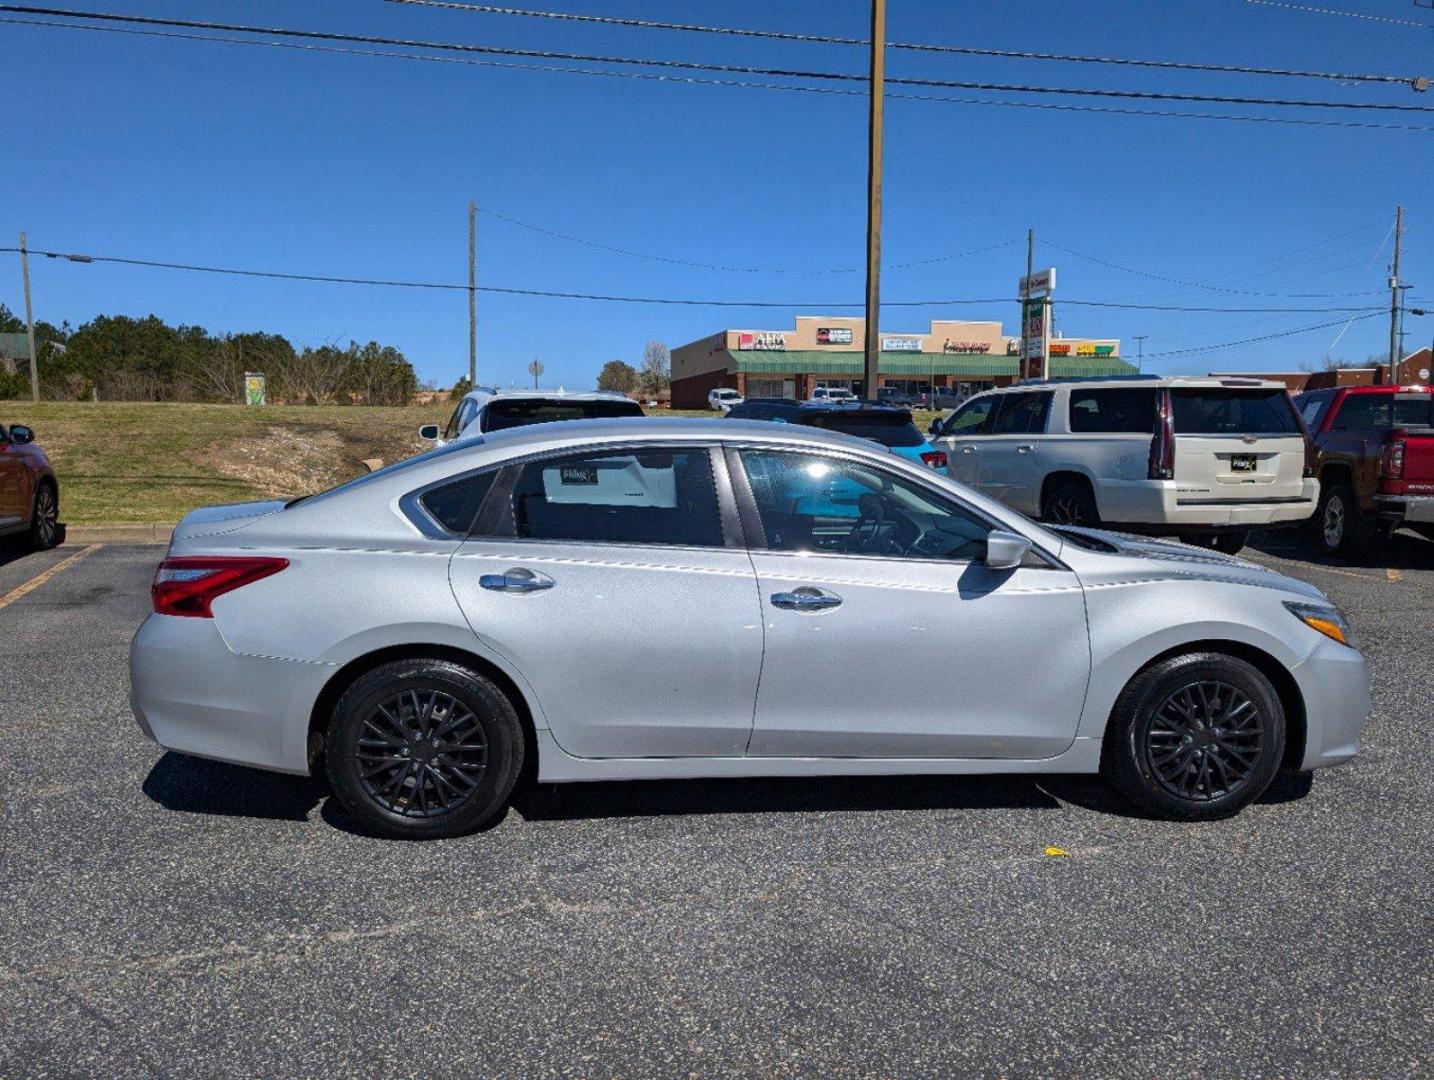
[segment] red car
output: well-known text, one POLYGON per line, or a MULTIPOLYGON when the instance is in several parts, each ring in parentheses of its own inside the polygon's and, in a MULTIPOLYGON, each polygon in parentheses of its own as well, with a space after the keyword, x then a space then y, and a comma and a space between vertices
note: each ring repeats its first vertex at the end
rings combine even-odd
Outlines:
POLYGON ((1405 525, 1434 540, 1434 397, 1426 387, 1379 385, 1325 389, 1303 393, 1293 399, 1310 430, 1317 458, 1316 466, 1321 485, 1321 500, 1310 525, 1315 544, 1330 555, 1353 549, 1370 530, 1386 533, 1405 525))
POLYGON ((7 427, 0 423, 0 538, 21 534, 33 549, 41 550, 53 547, 63 539, 63 527, 58 520, 58 482, 44 450, 34 443, 34 432, 27 426, 16 424, 7 427))

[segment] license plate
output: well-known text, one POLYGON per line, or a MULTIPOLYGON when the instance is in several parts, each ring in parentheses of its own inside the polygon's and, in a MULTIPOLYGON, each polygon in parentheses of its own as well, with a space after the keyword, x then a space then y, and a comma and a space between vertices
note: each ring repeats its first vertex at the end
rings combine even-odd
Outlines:
POLYGON ((1231 470, 1237 472, 1250 472, 1255 471, 1256 465, 1256 457, 1252 454, 1236 454, 1231 456, 1231 470))

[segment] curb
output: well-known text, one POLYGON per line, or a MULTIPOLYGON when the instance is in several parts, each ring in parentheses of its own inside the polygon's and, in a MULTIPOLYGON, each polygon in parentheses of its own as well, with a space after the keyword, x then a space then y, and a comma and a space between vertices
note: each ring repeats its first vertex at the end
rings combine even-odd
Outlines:
POLYGON ((139 524, 129 523, 78 525, 69 525, 66 530, 66 542, 74 544, 104 543, 127 544, 169 544, 176 522, 139 524))

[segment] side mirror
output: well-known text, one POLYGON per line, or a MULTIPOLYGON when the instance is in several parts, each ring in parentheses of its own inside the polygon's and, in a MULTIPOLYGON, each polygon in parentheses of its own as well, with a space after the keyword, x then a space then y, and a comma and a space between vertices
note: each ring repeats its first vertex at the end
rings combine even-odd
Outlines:
POLYGON ((942 418, 938 417, 932 420, 928 428, 928 434, 938 438, 941 434, 943 426, 943 422, 942 418))
POLYGON ((420 438, 428 441, 437 442, 440 437, 440 428, 438 424, 432 423, 423 425, 417 430, 420 438))
POLYGON ((34 442, 34 431, 26 425, 10 425, 9 432, 10 441, 16 445, 22 445, 34 442))
POLYGON ((991 570, 1009 570, 1018 568, 1033 548, 1033 543, 1028 539, 1017 534, 1001 530, 994 530, 988 534, 985 564, 991 570))

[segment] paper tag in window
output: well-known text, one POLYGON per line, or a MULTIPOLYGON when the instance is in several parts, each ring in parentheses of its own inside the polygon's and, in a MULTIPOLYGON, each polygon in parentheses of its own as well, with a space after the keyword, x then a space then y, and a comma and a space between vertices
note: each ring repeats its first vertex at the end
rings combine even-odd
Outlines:
POLYGON ((588 465, 569 465, 560 467, 560 483, 564 486, 592 486, 598 483, 597 467, 588 465))

